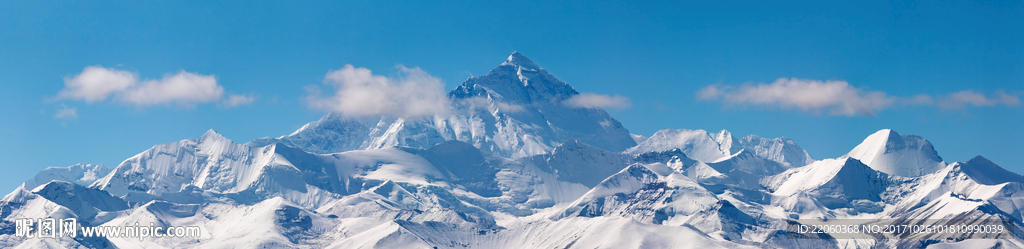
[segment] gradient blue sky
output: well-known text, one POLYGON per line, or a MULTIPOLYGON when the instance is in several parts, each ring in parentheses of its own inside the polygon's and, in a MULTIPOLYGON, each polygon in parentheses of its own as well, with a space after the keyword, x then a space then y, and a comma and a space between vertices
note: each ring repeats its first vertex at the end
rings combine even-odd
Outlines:
POLYGON ((47 166, 66 166, 81 162, 112 166, 154 145, 198 136, 211 127, 237 142, 287 134, 325 114, 303 103, 306 86, 321 85, 327 72, 351 64, 385 76, 398 74, 397 64, 419 68, 443 80, 448 91, 470 76, 483 74, 503 61, 512 51, 519 51, 580 91, 629 97, 633 107, 608 110, 633 133, 649 136, 661 128, 731 130, 736 136, 792 137, 816 159, 842 156, 870 134, 884 128, 927 137, 947 162, 965 161, 979 154, 1014 172, 1024 172, 1024 112, 1021 105, 966 106, 958 110, 931 105, 893 105, 870 115, 833 115, 775 106, 729 104, 714 100, 698 100, 696 93, 709 85, 732 86, 773 82, 779 78, 845 82, 862 92, 878 91, 898 99, 927 94, 937 99, 966 89, 993 99, 1000 91, 1016 98, 1024 97, 1024 6, 1019 2, 940 1, 932 3, 861 1, 854 3, 791 2, 637 3, 642 1, 587 3, 561 1, 472 3, 375 1, 371 3, 214 1, 200 2, 0 1, 0 160, 5 173, 0 175, 0 189, 12 189, 47 166), (214 76, 227 93, 255 95, 254 103, 230 108, 211 103, 138 106, 110 100, 89 103, 74 99, 53 99, 64 87, 64 79, 78 75, 89 65, 134 72, 142 79, 157 79, 181 71, 214 76), (76 117, 54 117, 61 108, 76 108, 76 117))

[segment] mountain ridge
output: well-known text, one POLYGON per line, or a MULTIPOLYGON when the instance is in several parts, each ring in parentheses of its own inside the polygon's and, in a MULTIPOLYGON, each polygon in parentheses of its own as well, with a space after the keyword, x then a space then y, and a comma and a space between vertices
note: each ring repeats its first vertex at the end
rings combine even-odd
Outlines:
MULTIPOLYGON (((85 164, 47 168, 0 200, 0 247, 170 247, 230 248, 289 247, 374 248, 378 247, 469 248, 797 248, 858 248, 879 247, 920 248, 932 245, 955 247, 992 246, 968 240, 969 233, 948 240, 930 235, 905 236, 898 240, 841 240, 830 234, 806 235, 787 230, 787 226, 822 220, 873 220, 912 226, 922 220, 959 219, 970 225, 996 218, 1009 229, 1024 230, 1024 178, 980 156, 964 162, 945 163, 926 138, 885 129, 870 135, 844 156, 814 160, 790 138, 735 137, 730 131, 663 129, 648 138, 631 134, 603 109, 565 106, 562 101, 580 93, 516 51, 501 64, 484 75, 472 77, 449 94, 453 113, 426 117, 373 116, 360 118, 331 112, 288 135, 237 143, 210 129, 199 137, 156 145, 112 167, 85 164), (41 240, 20 238, 13 234, 17 218, 78 217, 87 225, 120 226, 151 223, 155 226, 196 226, 204 232, 198 239, 114 238, 41 240)), ((1012 236, 990 241, 996 245, 1024 245, 1024 238, 1012 236)))

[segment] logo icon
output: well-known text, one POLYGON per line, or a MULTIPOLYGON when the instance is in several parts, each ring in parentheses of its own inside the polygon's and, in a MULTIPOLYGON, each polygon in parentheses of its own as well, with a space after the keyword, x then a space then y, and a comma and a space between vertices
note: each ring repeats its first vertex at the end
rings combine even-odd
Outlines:
POLYGON ((27 218, 15 220, 15 236, 29 239, 34 238, 52 238, 75 237, 77 236, 78 224, 76 218, 66 218, 62 219, 50 218, 35 219, 27 218))

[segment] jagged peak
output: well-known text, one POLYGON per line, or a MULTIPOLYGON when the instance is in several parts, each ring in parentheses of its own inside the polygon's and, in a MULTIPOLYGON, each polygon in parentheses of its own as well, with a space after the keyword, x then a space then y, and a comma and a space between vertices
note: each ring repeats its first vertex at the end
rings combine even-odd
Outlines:
POLYGON ((458 87, 449 92, 449 96, 455 99, 465 99, 477 97, 495 97, 502 102, 515 105, 528 104, 557 104, 579 93, 569 84, 561 81, 521 54, 517 52, 511 55, 500 65, 484 75, 471 77, 458 87))
POLYGON ((720 150, 726 153, 733 154, 738 153, 742 149, 739 145, 739 141, 727 130, 723 129, 716 133, 708 135, 713 135, 712 139, 719 143, 720 150))
POLYGON ((508 65, 537 70, 541 68, 524 55, 515 50, 501 65, 503 66, 508 65))
POLYGON ((731 132, 725 129, 723 129, 721 130, 715 134, 717 138, 725 139, 726 138, 731 138, 732 136, 731 132))
POLYGON ((725 145, 726 143, 730 143, 733 138, 731 132, 728 131, 724 129, 722 129, 722 130, 716 133, 710 133, 709 131, 709 136, 712 136, 712 139, 721 144, 725 145))

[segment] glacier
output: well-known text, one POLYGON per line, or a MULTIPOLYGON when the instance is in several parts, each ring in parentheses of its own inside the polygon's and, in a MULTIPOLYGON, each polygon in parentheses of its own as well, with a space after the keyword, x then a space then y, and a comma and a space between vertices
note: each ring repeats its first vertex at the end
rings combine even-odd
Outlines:
POLYGON ((919 233, 869 239, 847 239, 835 234, 801 234, 786 227, 818 221, 867 220, 892 225, 915 225, 922 221, 970 224, 993 219, 1017 232, 1024 228, 1024 177, 1004 169, 981 156, 962 162, 945 162, 927 139, 886 129, 870 135, 848 153, 836 158, 815 159, 789 138, 736 137, 728 131, 663 129, 648 137, 631 133, 602 108, 568 106, 564 101, 580 93, 518 52, 484 75, 471 77, 448 94, 450 112, 428 116, 353 116, 333 112, 287 135, 237 143, 211 129, 197 138, 156 145, 112 167, 88 164, 46 168, 0 200, 0 246, 9 248, 600 248, 1024 248, 1021 235, 998 236, 970 233, 951 238, 919 233), (200 227, 199 238, 118 238, 90 237, 27 239, 15 235, 16 220, 27 218, 76 218, 85 226, 121 226, 135 224, 200 227))

